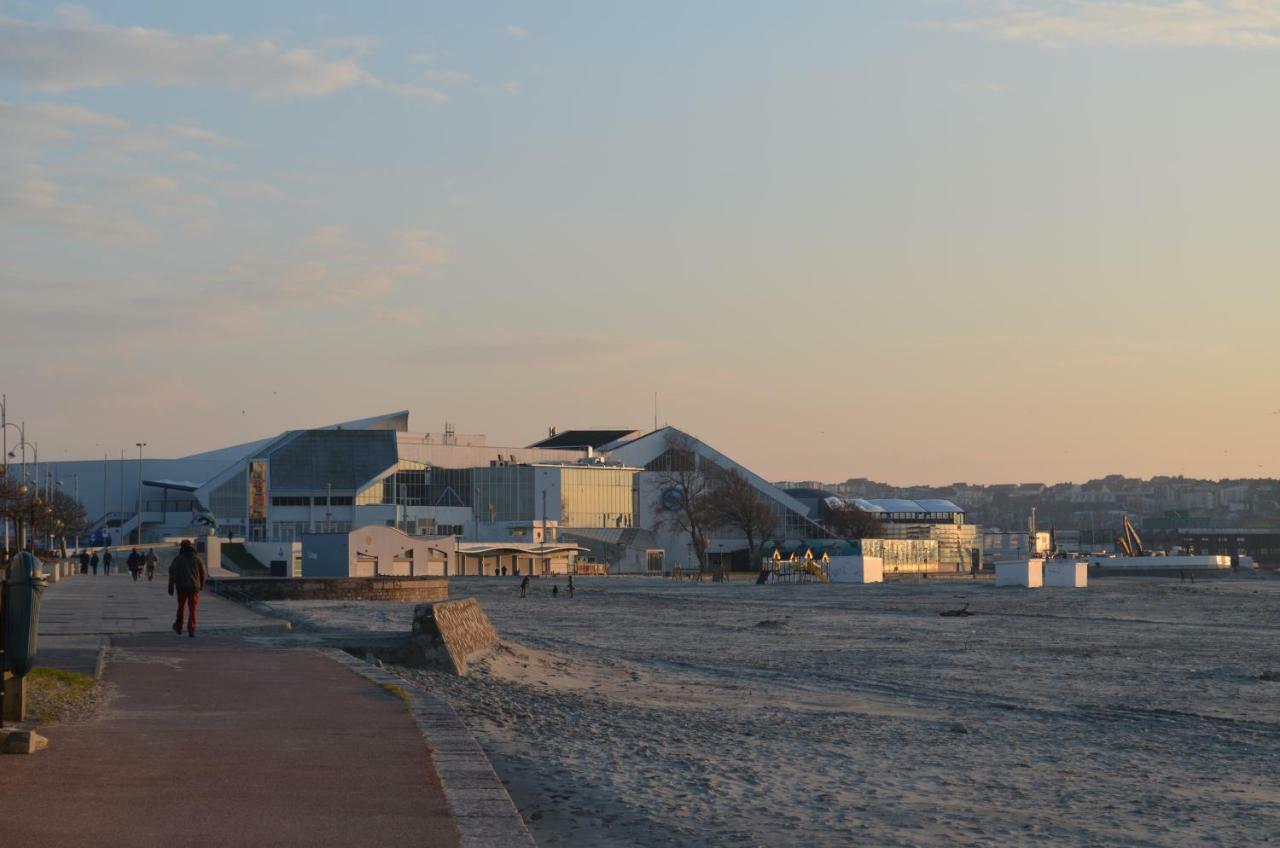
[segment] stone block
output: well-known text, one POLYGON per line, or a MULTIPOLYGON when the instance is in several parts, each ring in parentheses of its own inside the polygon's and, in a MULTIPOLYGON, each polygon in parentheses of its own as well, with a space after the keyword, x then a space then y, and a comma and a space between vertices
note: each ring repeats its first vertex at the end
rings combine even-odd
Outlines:
POLYGON ((449 668, 461 677, 467 675, 469 665, 498 647, 498 634, 474 597, 461 600, 415 606, 411 640, 411 661, 416 660, 424 664, 437 664, 449 668))
POLYGON ((996 586, 1017 586, 1031 588, 1038 588, 1044 585, 1044 559, 1031 559, 1001 562, 996 563, 996 586))
POLYGON ((48 747, 48 739, 33 730, 6 730, 0 730, 3 735, 3 742, 0 746, 0 751, 7 754, 31 754, 48 747))
POLYGON ((1088 563, 1069 560, 1053 560, 1044 565, 1044 585, 1049 587, 1080 588, 1088 587, 1088 563))

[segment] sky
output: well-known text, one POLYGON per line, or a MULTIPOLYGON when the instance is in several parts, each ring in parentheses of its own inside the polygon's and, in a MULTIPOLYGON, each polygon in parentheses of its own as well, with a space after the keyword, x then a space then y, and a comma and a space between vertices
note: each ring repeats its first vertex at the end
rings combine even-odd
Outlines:
POLYGON ((556 427, 653 424, 679 425, 774 480, 867 477, 898 483, 1081 481, 1104 474, 1279 477, 1280 243, 1276 233, 1280 4, 1269 0, 890 0, 779 2, 526 3, 106 2, 80 6, 0 2, 0 390, 45 459, 92 458, 146 441, 148 455, 176 456, 310 426, 409 408, 413 430, 488 433, 492 444, 526 445, 556 427))

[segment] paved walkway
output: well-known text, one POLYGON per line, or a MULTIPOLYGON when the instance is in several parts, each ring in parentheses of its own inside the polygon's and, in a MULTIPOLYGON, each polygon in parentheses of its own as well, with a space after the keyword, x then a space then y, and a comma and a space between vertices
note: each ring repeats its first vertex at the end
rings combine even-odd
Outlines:
POLYGON ((236 630, 277 624, 207 593, 202 597, 199 635, 194 639, 171 633, 172 607, 162 582, 135 584, 128 575, 107 578, 78 575, 49 587, 43 630, 51 640, 110 638, 105 675, 110 697, 95 720, 44 728, 50 749, 29 757, 0 757, 1 842, 27 846, 116 846, 136 848, 183 846, 455 846, 460 839, 427 747, 405 703, 318 652, 251 645, 236 630))
MULTIPOLYGON (((93 674, 101 647, 114 635, 152 633, 170 633, 177 602, 167 594, 167 571, 163 564, 153 581, 134 581, 129 573, 74 575, 49 586, 43 598, 38 638, 39 664, 93 674)), ((265 617, 240 605, 205 592, 201 596, 198 620, 201 634, 281 630, 286 627, 285 622, 265 617)))

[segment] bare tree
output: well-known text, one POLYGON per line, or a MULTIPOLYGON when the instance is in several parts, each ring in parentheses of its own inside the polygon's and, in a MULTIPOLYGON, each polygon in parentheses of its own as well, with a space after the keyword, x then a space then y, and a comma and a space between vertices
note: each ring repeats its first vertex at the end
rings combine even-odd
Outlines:
POLYGON ((700 571, 706 571, 708 535, 714 524, 712 512, 712 481, 706 472, 709 467, 696 452, 696 441, 686 434, 671 429, 666 435, 666 450, 652 467, 658 474, 658 491, 654 505, 655 512, 663 526, 688 536, 700 571))
POLYGON ((823 522, 828 530, 842 538, 849 539, 875 538, 881 535, 883 528, 881 519, 874 513, 868 512, 852 504, 825 508, 823 522))
MULTIPOLYGON (((711 503, 711 514, 716 525, 734 529, 746 536, 751 564, 758 569, 760 562, 760 550, 764 542, 775 536, 779 525, 778 511, 769 499, 765 498, 744 474, 737 469, 717 469, 712 476, 711 503)), ((718 579, 725 579, 723 565, 718 579)))

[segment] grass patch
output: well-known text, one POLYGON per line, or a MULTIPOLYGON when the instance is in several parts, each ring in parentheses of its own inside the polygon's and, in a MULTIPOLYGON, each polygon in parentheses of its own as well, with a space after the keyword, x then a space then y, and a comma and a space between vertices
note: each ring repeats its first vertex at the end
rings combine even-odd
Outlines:
POLYGON ((389 694, 402 700, 407 702, 411 700, 411 695, 407 690, 400 686, 392 683, 380 683, 379 687, 389 694))
POLYGON ((59 669, 37 667, 26 675, 29 715, 40 722, 50 723, 86 717, 92 713, 97 706, 99 690, 98 682, 90 675, 59 669))

